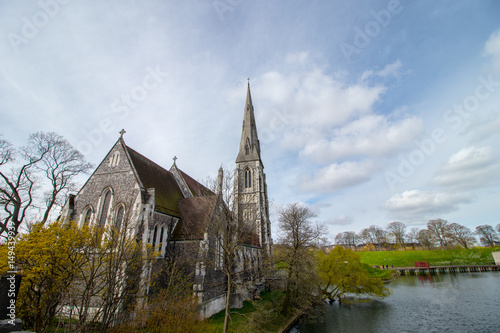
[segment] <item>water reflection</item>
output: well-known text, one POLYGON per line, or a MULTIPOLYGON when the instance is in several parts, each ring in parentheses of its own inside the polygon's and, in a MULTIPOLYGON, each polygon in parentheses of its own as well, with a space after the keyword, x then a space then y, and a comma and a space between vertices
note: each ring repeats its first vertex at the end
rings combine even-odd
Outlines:
POLYGON ((444 274, 428 276, 402 276, 392 283, 393 295, 383 300, 369 303, 349 304, 335 304, 327 306, 324 321, 318 323, 300 324, 293 328, 291 332, 390 332, 500 332, 500 322, 498 318, 500 311, 500 272, 444 274))
POLYGON ((433 282, 433 275, 418 275, 418 278, 419 282, 424 283, 428 282, 431 283, 433 282))

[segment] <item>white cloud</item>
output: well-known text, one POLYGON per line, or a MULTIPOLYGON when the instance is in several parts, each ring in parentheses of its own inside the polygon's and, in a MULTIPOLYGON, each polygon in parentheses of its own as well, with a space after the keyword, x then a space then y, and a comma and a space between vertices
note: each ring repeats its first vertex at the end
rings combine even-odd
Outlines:
POLYGON ((500 112, 491 111, 485 118, 475 117, 471 122, 464 130, 464 134, 470 135, 472 142, 479 142, 489 138, 490 137, 497 134, 500 134, 500 112))
POLYGON ((401 75, 402 62, 398 59, 398 60, 391 64, 386 65, 382 70, 378 71, 369 70, 364 72, 360 80, 361 81, 363 81, 376 77, 386 78, 391 76, 396 78, 399 79, 401 75))
POLYGON ((352 224, 354 222, 354 218, 352 216, 344 215, 346 214, 342 214, 338 216, 327 220, 326 223, 328 225, 333 225, 344 226, 352 224))
POLYGON ((372 174, 375 168, 374 163, 371 161, 366 160, 361 162, 353 162, 335 163, 321 169, 312 176, 310 175, 304 176, 299 179, 299 188, 307 192, 327 193, 339 189, 359 184, 370 180, 372 174))
POLYGON ((497 31, 493 33, 485 44, 485 46, 484 50, 485 54, 491 56, 495 70, 500 73, 500 30, 497 30, 497 31))
POLYGON ((413 140, 422 130, 423 125, 422 120, 416 117, 411 117, 395 123, 389 122, 386 117, 379 115, 368 115, 352 122, 338 129, 334 130, 331 141, 326 138, 313 142, 308 143, 301 152, 305 156, 310 157, 317 161, 324 163, 334 160, 350 156, 378 156, 390 154, 396 152, 413 140))
POLYGON ((443 165, 434 178, 434 183, 443 187, 451 189, 464 189, 479 188, 492 185, 497 183, 497 176, 500 170, 500 166, 494 158, 492 147, 488 146, 480 147, 469 146, 461 149, 450 157, 446 164, 443 165))
POLYGON ((308 70, 296 71, 292 74, 283 74, 277 71, 269 71, 258 78, 259 84, 252 88, 252 94, 266 100, 271 104, 269 108, 279 106, 294 115, 294 120, 291 124, 294 130, 294 135, 303 135, 309 128, 314 127, 314 131, 324 132, 334 126, 341 125, 354 118, 371 112, 374 104, 380 97, 386 88, 380 85, 372 86, 365 84, 347 84, 334 78, 318 68, 308 70))
MULTIPOLYGON (((286 129, 281 137, 283 146, 293 150, 300 150, 304 156, 324 155, 325 149, 330 151, 328 161, 343 156, 351 156, 360 154, 381 155, 396 151, 414 138, 422 130, 422 122, 417 116, 392 122, 388 117, 373 114, 373 106, 387 89, 383 84, 371 85, 364 82, 348 85, 344 76, 340 77, 336 74, 329 75, 320 68, 304 53, 289 54, 286 58, 286 63, 298 62, 304 65, 302 70, 295 70, 289 75, 276 70, 267 72, 256 79, 252 89, 253 94, 268 103, 264 108, 260 121, 260 128, 273 128, 274 107, 285 111, 288 115, 286 129)), ((395 76, 401 66, 401 61, 396 61, 375 74, 381 76, 395 76)))
POLYGON ((295 53, 291 53, 286 56, 285 61, 288 63, 295 63, 303 65, 306 64, 307 60, 308 60, 309 56, 308 52, 299 52, 295 53))
POLYGON ((462 204, 471 202, 471 195, 460 193, 450 193, 430 191, 410 190, 399 194, 395 194, 384 203, 382 208, 390 212, 392 216, 408 223, 414 222, 418 222, 422 223, 431 218, 436 218, 450 212, 458 210, 462 204))
MULTIPOLYGON (((368 181, 376 170, 374 158, 384 158, 401 151, 421 133, 423 126, 422 120, 418 116, 391 115, 374 114, 374 105, 380 101, 387 88, 381 84, 371 84, 366 82, 348 83, 347 74, 329 73, 304 52, 303 52, 286 55, 284 69, 269 71, 254 80, 252 86, 252 94, 259 97, 256 107, 260 110, 258 114, 259 132, 263 134, 261 140, 266 143, 272 140, 277 141, 300 159, 314 162, 321 165, 321 169, 312 168, 309 175, 304 175, 298 178, 298 188, 307 192, 315 192, 328 193, 334 190, 356 185, 368 181), (294 71, 288 71, 290 66, 294 67, 294 71)), ((402 65, 399 60, 370 75, 387 78, 397 76, 402 65)))

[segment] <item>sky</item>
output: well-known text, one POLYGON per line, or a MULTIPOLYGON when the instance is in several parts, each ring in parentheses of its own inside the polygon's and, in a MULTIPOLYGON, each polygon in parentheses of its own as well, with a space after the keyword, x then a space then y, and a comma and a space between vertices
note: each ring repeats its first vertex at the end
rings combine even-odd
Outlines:
POLYGON ((474 229, 479 224, 500 224, 500 1, 367 1, 300 1, 222 0, 162 1, 0 0, 0 135, 17 146, 25 144, 30 133, 55 131, 63 136, 97 166, 118 139, 122 127, 126 144, 167 169, 176 155, 178 167, 198 180, 215 177, 221 164, 232 169, 238 152, 247 86, 249 78, 272 211, 273 237, 277 238, 277 210, 293 202, 306 203, 317 215, 316 220, 328 226, 327 238, 332 241, 337 233, 400 221, 411 227, 423 228, 430 219, 442 218, 474 229))

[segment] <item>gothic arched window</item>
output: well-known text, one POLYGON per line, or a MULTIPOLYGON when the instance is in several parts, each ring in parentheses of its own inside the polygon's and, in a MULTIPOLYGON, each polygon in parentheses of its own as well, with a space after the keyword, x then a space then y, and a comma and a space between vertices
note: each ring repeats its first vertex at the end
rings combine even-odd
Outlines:
POLYGON ((85 212, 84 216, 83 225, 88 225, 91 219, 93 210, 92 207, 88 207, 85 212))
POLYGON ((158 228, 158 225, 156 225, 154 229, 152 244, 153 248, 154 248, 156 244, 156 240, 158 228))
POLYGON ((159 251, 161 255, 162 249, 163 238, 164 232, 164 227, 162 227, 160 232, 159 247, 159 251))
POLYGON ((115 219, 115 227, 118 231, 121 227, 123 222, 125 210, 123 205, 120 205, 117 211, 115 219))
POLYGON ((252 173, 250 168, 246 168, 248 169, 245 169, 245 188, 251 188, 252 186, 252 173))
POLYGON ((100 227, 104 227, 106 222, 111 201, 112 194, 111 190, 108 190, 105 195, 104 198, 102 206, 101 213, 99 221, 99 225, 100 227))

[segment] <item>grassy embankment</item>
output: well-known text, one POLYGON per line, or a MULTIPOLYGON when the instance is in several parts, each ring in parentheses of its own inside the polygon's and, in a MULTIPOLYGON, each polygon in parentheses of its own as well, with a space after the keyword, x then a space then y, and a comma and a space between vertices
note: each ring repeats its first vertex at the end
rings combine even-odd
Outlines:
POLYGON ((451 264, 456 265, 487 265, 492 263, 493 257, 491 253, 494 249, 490 248, 477 248, 475 249, 437 250, 429 250, 415 251, 411 250, 405 251, 384 251, 362 252, 358 252, 361 257, 361 261, 369 265, 379 265, 377 266, 387 265, 397 267, 413 267, 415 261, 428 261, 430 266, 446 266, 451 264))
MULTIPOLYGON (((229 325, 229 330, 232 332, 253 332, 252 327, 248 324, 253 313, 258 309, 250 302, 244 302, 244 305, 242 309, 231 309, 231 321, 229 325)), ((261 294, 262 300, 260 301, 255 301, 258 306, 264 307, 268 305, 274 304, 273 307, 279 306, 281 309, 281 303, 285 294, 281 292, 266 292, 261 294)), ((278 332, 286 326, 295 315, 291 314, 286 317, 281 315, 278 318, 274 318, 272 322, 268 322, 264 327, 260 327, 262 331, 269 332, 278 332)), ((390 280, 393 276, 391 270, 384 270, 373 268, 369 265, 365 264, 364 267, 371 277, 379 278, 383 280, 390 280)), ((210 318, 209 321, 210 325, 214 332, 221 332, 223 327, 224 319, 224 311, 221 311, 210 318)))
MULTIPOLYGON (((231 309, 231 320, 229 324, 229 332, 253 332, 251 325, 249 324, 250 318, 257 309, 251 302, 245 301, 242 309, 231 309)), ((278 332, 290 321, 293 316, 293 313, 288 316, 284 316, 280 315, 271 322, 264 324, 266 326, 261 328, 261 330, 267 332, 278 332)), ((262 300, 254 301, 258 306, 262 306, 274 304, 280 304, 285 293, 280 292, 266 292, 261 294, 262 300)), ((214 332, 222 332, 224 321, 224 311, 221 311, 210 318, 209 322, 214 332)))
POLYGON ((385 270, 377 268, 374 268, 368 264, 364 263, 363 264, 365 269, 368 273, 370 277, 375 278, 381 279, 385 281, 387 281, 393 279, 395 272, 394 270, 385 270))

